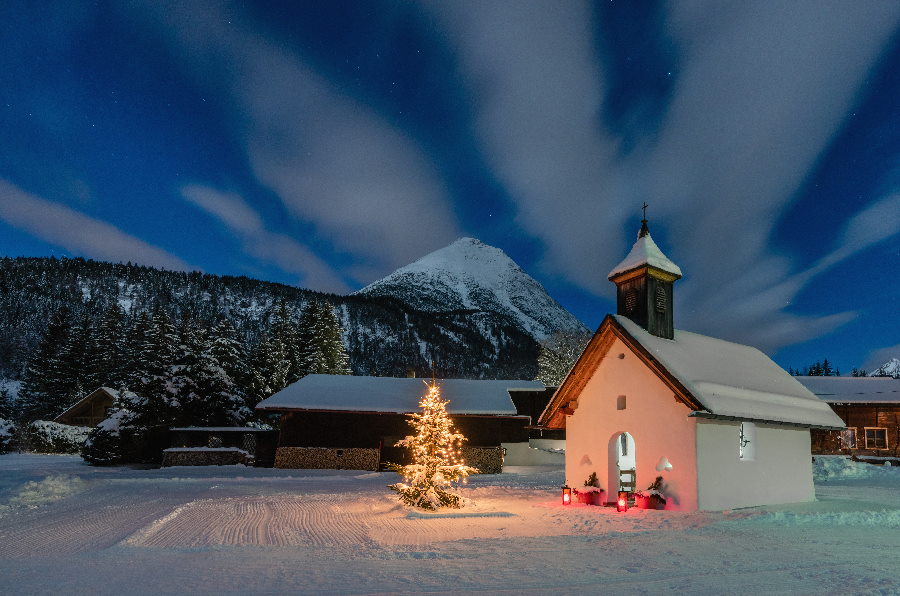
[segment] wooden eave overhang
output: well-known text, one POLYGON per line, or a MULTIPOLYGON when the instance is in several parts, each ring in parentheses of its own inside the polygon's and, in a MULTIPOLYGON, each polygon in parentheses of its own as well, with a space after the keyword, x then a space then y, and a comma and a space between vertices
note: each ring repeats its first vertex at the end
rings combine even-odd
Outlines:
POLYGON ((692 417, 717 420, 748 422, 771 425, 785 426, 799 428, 803 428, 827 430, 843 430, 847 428, 846 426, 834 426, 816 425, 781 421, 769 419, 728 416, 715 414, 705 411, 695 411, 688 415, 692 417))
POLYGON ((608 277, 609 280, 618 284, 640 276, 647 275, 666 282, 673 282, 681 278, 682 276, 650 265, 644 264, 629 270, 624 271, 608 277))
POLYGON ((696 397, 676 378, 638 341, 621 326, 612 315, 607 315, 557 391, 553 396, 539 419, 539 426, 547 428, 565 428, 565 416, 574 412, 569 404, 577 399, 602 361, 607 355, 616 337, 627 345, 636 356, 673 392, 675 399, 679 401, 695 412, 704 411, 704 407, 696 397))

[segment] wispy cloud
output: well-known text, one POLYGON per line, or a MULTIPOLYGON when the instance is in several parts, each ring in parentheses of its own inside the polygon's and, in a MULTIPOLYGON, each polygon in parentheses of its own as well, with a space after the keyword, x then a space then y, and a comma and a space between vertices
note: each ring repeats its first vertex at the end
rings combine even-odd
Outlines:
POLYGON ((229 27, 228 18, 241 19, 240 10, 232 6, 227 9, 228 16, 215 9, 184 3, 166 7, 150 4, 145 7, 159 21, 159 29, 201 83, 218 96, 222 96, 259 182, 272 189, 294 215, 314 224, 319 235, 333 244, 337 251, 352 255, 364 265, 375 265, 385 273, 459 237, 459 227, 443 184, 430 163, 413 141, 370 110, 338 90, 294 54, 253 33, 252 27, 229 27))
POLYGON ((299 282, 305 287, 321 291, 337 293, 347 293, 350 289, 332 268, 307 248, 286 235, 268 232, 259 214, 248 205, 240 196, 234 193, 226 193, 203 185, 187 185, 180 190, 184 198, 218 220, 239 237, 246 253, 262 261, 273 264, 282 270, 300 276, 299 282))
POLYGON ((846 4, 841 2, 721 3, 678 2, 670 5, 669 29, 681 59, 671 98, 653 135, 638 140, 637 148, 625 155, 599 117, 605 96, 590 3, 512 3, 474 2, 424 3, 449 33, 466 83, 477 98, 476 133, 493 170, 518 205, 521 225, 546 244, 545 267, 594 292, 608 295, 613 290, 603 275, 628 248, 639 203, 644 199, 653 204, 651 230, 671 232, 665 250, 686 270, 678 300, 679 326, 758 345, 769 351, 818 336, 853 318, 853 312, 803 318, 788 311, 797 292, 814 275, 859 250, 864 244, 849 227, 834 253, 823 255, 820 268, 798 275, 791 260, 773 253, 769 243, 777 222, 858 99, 858 93, 898 23, 900 5, 893 3, 846 4))
POLYGON ((179 258, 159 248, 128 234, 108 223, 88 216, 63 205, 40 198, 27 192, 7 181, 0 179, 0 218, 7 223, 49 243, 62 247, 77 255, 83 255, 91 258, 116 262, 130 261, 141 264, 188 271, 195 269, 179 258))

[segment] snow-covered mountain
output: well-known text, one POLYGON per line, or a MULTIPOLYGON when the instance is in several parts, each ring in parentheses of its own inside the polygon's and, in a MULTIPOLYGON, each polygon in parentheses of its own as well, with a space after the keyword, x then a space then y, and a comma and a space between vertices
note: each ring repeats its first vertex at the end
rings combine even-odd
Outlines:
POLYGON ((557 331, 589 332, 587 328, 548 294, 542 285, 524 271, 500 249, 485 244, 474 238, 460 238, 449 246, 435 251, 375 282, 358 291, 357 295, 394 297, 418 310, 433 312, 474 311, 498 314, 511 320, 524 331, 539 341, 557 331))
POLYGON ((883 376, 900 377, 900 359, 896 358, 893 358, 886 362, 873 371, 869 373, 869 376, 883 376))

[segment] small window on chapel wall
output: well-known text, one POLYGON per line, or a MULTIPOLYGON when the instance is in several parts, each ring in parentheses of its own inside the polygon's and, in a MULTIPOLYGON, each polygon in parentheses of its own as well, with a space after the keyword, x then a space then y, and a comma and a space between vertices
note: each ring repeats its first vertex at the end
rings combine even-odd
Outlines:
POLYGON ((739 426, 739 459, 742 461, 755 461, 756 436, 756 431, 755 424, 748 422, 742 422, 739 426))
POLYGON ((663 287, 657 286, 655 293, 655 305, 657 312, 665 312, 666 308, 667 298, 665 290, 663 287))

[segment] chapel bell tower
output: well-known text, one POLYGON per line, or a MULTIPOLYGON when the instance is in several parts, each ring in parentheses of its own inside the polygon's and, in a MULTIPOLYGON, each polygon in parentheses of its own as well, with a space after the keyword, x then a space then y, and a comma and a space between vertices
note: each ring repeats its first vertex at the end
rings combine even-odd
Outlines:
POLYGON ((644 216, 637 240, 626 258, 609 273, 608 279, 617 285, 617 314, 628 318, 653 335, 668 339, 674 339, 673 298, 673 283, 682 277, 681 269, 664 255, 650 236, 646 216, 646 204, 644 204, 644 216))

